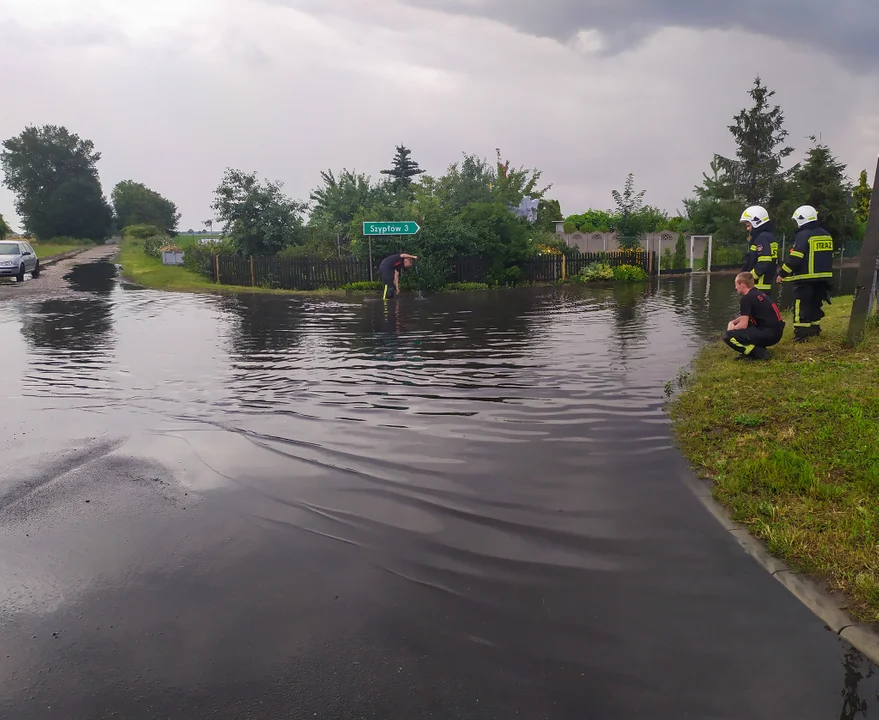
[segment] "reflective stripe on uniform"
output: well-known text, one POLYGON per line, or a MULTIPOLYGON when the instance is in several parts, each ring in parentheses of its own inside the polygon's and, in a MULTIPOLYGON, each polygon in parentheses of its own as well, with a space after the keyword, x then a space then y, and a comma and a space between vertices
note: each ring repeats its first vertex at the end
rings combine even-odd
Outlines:
POLYGON ((759 256, 758 258, 758 262, 770 262, 775 259, 773 256, 759 256))
POLYGON ((730 338, 729 343, 737 347, 741 348, 744 355, 749 355, 754 349, 756 345, 745 345, 740 342, 734 338, 730 338))
POLYGON ((833 252, 833 242, 831 236, 814 236, 809 238, 810 252, 808 271, 809 272, 799 277, 804 278, 832 278, 832 272, 815 273, 815 261, 817 252, 833 252))
POLYGON ((800 258, 804 258, 805 254, 801 252, 795 250, 791 250, 789 255, 800 258))
POLYGON ((833 279, 833 273, 831 272, 816 273, 812 272, 812 273, 799 274, 790 279, 797 281, 811 279, 833 279))

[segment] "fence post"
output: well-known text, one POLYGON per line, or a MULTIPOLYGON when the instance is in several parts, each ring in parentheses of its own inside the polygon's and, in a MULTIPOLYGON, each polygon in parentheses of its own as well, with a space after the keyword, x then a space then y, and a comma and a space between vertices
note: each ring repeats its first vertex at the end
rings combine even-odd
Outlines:
POLYGON ((566 279, 567 274, 566 269, 566 255, 562 253, 562 258, 561 277, 562 281, 565 281, 566 279))
POLYGON ((215 258, 215 280, 217 284, 220 284, 220 271, 219 258, 219 254, 216 254, 214 260, 215 258))
POLYGON ((250 268, 251 282, 251 286, 255 286, 255 282, 254 261, 252 254, 250 257, 250 268))

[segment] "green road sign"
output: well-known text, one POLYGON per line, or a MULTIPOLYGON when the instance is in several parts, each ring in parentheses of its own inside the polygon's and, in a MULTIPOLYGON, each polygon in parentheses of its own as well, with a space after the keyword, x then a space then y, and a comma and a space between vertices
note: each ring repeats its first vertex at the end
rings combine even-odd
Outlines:
POLYGON ((416 222, 412 221, 388 222, 383 221, 379 222, 363 222, 363 236, 398 235, 416 235, 421 228, 416 222))

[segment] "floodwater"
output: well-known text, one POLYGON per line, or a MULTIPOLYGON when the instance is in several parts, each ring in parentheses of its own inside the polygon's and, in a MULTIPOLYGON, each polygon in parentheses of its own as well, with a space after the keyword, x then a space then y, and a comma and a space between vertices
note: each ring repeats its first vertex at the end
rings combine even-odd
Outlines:
POLYGON ((672 443, 663 390, 706 338, 715 336, 737 309, 730 275, 661 280, 654 288, 547 288, 449 295, 393 301, 167 294, 121 285, 107 262, 76 266, 61 289, 15 297, 15 287, 0 287, 0 453, 0 718, 89 718, 559 718, 836 719, 879 718, 876 669, 825 627, 743 552, 699 503, 685 482, 687 466, 672 443))

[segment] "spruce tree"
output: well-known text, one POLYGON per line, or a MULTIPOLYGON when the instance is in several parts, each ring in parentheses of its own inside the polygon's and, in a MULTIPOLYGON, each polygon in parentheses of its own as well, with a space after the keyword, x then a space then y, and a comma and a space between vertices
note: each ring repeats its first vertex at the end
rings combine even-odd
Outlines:
POLYGON ((734 119, 734 124, 728 126, 737 146, 735 159, 717 156, 718 167, 727 177, 732 184, 736 198, 746 205, 772 206, 777 201, 789 173, 782 170, 783 162, 794 150, 785 144, 789 132, 784 128, 784 115, 779 105, 770 106, 770 101, 776 93, 766 87, 758 76, 749 94, 753 101, 753 106, 742 110, 734 119))
POLYGON ((391 169, 381 170, 381 174, 389 176, 391 180, 391 186, 394 191, 410 190, 413 178, 426 172, 420 168, 417 162, 411 159, 411 150, 402 145, 396 147, 396 154, 392 162, 391 169))
POLYGON ((812 137, 814 145, 808 152, 805 162, 798 168, 793 178, 793 186, 798 205, 809 204, 818 210, 820 223, 831 235, 837 243, 851 239, 854 231, 855 221, 852 193, 852 186, 845 173, 847 166, 834 157, 827 146, 818 142, 816 138, 812 137))
POLYGON ((857 222, 864 224, 867 222, 872 194, 872 189, 868 183, 867 170, 862 170, 860 174, 858 185, 853 189, 854 209, 857 222))

